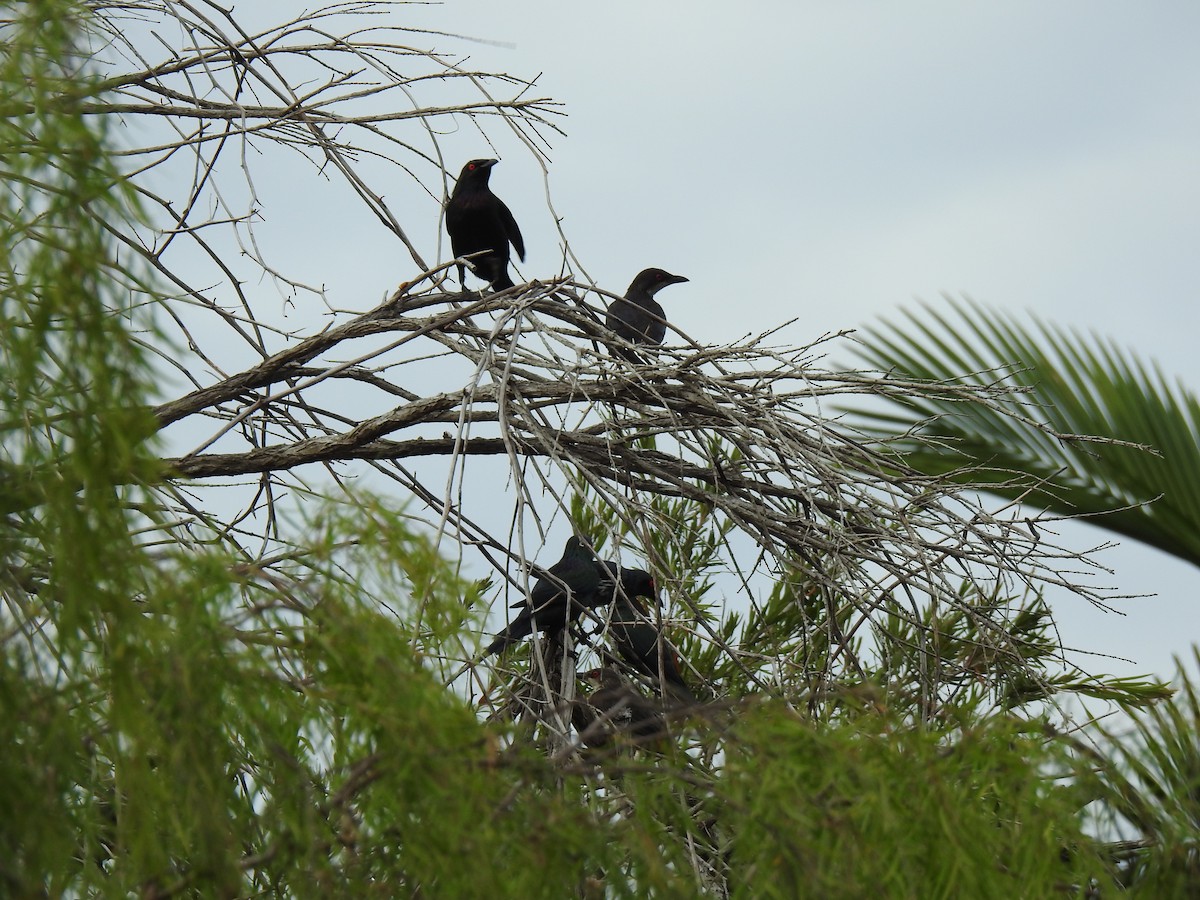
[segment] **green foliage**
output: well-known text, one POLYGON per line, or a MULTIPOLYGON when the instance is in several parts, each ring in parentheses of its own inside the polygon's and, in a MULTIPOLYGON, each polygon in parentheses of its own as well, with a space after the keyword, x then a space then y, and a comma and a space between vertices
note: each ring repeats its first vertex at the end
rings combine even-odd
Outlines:
POLYGON ((27 895, 43 884, 50 892, 238 895, 253 890, 275 890, 291 896, 359 896, 368 888, 386 896, 422 888, 450 896, 471 896, 484 876, 501 881, 505 896, 561 897, 584 877, 588 846, 595 827, 584 810, 554 788, 555 776, 544 760, 517 749, 506 750, 468 707, 448 692, 430 669, 469 590, 403 521, 363 499, 358 518, 330 508, 311 523, 304 574, 281 591, 216 553, 141 560, 144 599, 107 640, 89 645, 89 665, 60 664, 40 673, 15 641, 5 644, 3 740, 14 751, 0 765, 0 796, 8 809, 0 833, 11 894, 27 895), (392 580, 389 614, 361 586, 392 580), (369 520, 372 538, 360 544, 343 527, 358 531, 369 520), (430 625, 414 634, 406 624, 418 621, 418 604, 430 625))
POLYGON ((773 704, 747 709, 736 727, 737 739, 729 756, 726 792, 733 840, 732 863, 740 877, 735 897, 808 897, 971 898, 1047 897, 1076 892, 1104 869, 1081 830, 1079 813, 1045 776, 1048 771, 1063 768, 1059 753, 1034 724, 1001 717, 975 721, 968 729, 945 731, 906 727, 890 717, 864 713, 838 725, 809 722, 773 704))
POLYGON ((143 440, 155 430, 144 405, 152 379, 131 327, 146 325, 129 307, 130 280, 117 259, 104 221, 130 214, 129 198, 111 161, 101 125, 83 115, 78 102, 91 88, 73 44, 80 11, 76 3, 46 2, 20 4, 0 54, 0 104, 12 113, 0 118, 0 176, 6 188, 0 195, 0 341, 4 349, 4 377, 0 380, 1 470, 0 507, 22 510, 35 501, 40 508, 13 518, 5 552, 59 604, 55 622, 60 650, 72 653, 79 632, 95 640, 101 633, 94 608, 101 606, 116 620, 129 612, 128 598, 140 590, 128 562, 135 549, 129 504, 137 491, 117 491, 112 485, 139 482, 139 474, 154 470, 143 440))
MULTIPOLYGON (((1134 897, 1192 897, 1200 888, 1200 732, 1200 688, 1180 663, 1175 680, 1180 689, 1173 702, 1144 709, 1125 708, 1127 725, 1111 727, 1099 725, 1092 732, 1100 738, 1098 746, 1078 741, 1081 765, 1080 792, 1095 801, 1090 809, 1100 832, 1125 838, 1111 842, 1109 853, 1118 882, 1134 897)), ((1200 650, 1193 650, 1193 664, 1200 663, 1200 650)))
POLYGON ((927 305, 906 314, 907 328, 884 323, 864 330, 858 351, 867 364, 898 378, 994 386, 997 394, 993 405, 911 395, 893 400, 900 410, 854 410, 859 426, 881 437, 912 436, 898 445, 905 463, 921 471, 973 483, 986 480, 996 494, 1067 515, 1089 515, 1096 523, 1200 565, 1200 403, 1192 392, 1168 380, 1158 368, 1106 339, 1084 336, 1035 320, 1032 328, 972 304, 953 304, 954 319, 927 305))
POLYGON ((146 577, 156 573, 135 535, 142 520, 131 507, 145 495, 137 488, 117 490, 115 484, 135 484, 156 467, 144 440, 154 429, 143 408, 152 376, 132 330, 146 324, 129 306, 132 279, 117 258, 104 222, 131 214, 129 199, 109 154, 102 125, 84 115, 79 102, 94 89, 75 49, 82 9, 76 3, 46 1, 16 5, 0 54, 0 163, 4 188, 0 195, 0 454, 0 506, 9 513, 0 523, 3 588, 17 615, 5 617, 0 662, 0 692, 7 753, 1 792, 9 811, 0 832, 0 854, 7 860, 0 876, 14 896, 29 894, 37 883, 60 891, 71 879, 63 875, 65 859, 89 866, 113 813, 111 768, 94 760, 101 744, 132 738, 108 714, 125 707, 141 665, 134 636, 145 620, 146 577))

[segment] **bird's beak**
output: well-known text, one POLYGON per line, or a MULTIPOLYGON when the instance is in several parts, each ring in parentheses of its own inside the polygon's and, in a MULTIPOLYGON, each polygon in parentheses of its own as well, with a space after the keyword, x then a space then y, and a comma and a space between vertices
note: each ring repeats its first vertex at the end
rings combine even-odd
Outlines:
POLYGON ((493 159, 482 160, 481 165, 482 168, 490 168, 497 164, 499 160, 493 159))
POLYGON ((688 278, 683 276, 677 275, 672 275, 668 283, 672 284, 688 282, 689 280, 688 278))

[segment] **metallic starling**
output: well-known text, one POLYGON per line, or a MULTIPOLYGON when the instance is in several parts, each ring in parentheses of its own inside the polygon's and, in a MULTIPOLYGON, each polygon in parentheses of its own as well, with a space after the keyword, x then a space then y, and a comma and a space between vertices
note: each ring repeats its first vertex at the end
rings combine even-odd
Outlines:
MULTIPOLYGON (((660 290, 669 285, 689 281, 686 277, 675 275, 658 268, 648 268, 639 273, 632 282, 624 298, 614 301, 608 309, 606 324, 608 328, 631 343, 661 344, 666 334, 666 323, 665 312, 653 296, 660 290)), ((613 345, 613 352, 631 362, 640 362, 638 355, 626 347, 613 345)))
MULTIPOLYGON (((490 169, 499 162, 494 159, 475 159, 465 164, 445 208, 446 225, 454 255, 460 257, 482 251, 487 252, 468 261, 474 275, 489 282, 494 291, 504 290, 514 284, 508 272, 510 242, 523 262, 525 257, 524 241, 511 210, 489 188, 490 169)), ((460 263, 458 267, 459 278, 465 289, 465 267, 460 263)))

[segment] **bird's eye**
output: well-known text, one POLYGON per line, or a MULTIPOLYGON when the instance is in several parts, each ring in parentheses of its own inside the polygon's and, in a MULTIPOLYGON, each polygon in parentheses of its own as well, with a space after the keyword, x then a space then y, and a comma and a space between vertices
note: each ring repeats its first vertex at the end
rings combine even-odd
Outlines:
POLYGON ((468 170, 474 170, 476 167, 476 165, 472 163, 467 165, 468 170))

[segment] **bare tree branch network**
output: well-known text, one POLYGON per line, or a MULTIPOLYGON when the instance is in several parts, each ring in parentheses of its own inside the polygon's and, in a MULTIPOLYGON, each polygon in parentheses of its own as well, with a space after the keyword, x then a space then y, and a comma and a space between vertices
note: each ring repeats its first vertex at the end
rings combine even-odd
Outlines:
MULTIPOLYGON (((888 620, 904 620, 921 635, 932 603, 978 618, 984 651, 1013 655, 1004 621, 1017 599, 1051 586, 1105 601, 1090 585, 1095 568, 1013 507, 989 508, 974 492, 907 470, 887 448, 844 429, 828 411, 846 398, 930 392, 965 403, 994 404, 1001 388, 913 384, 873 373, 837 372, 823 367, 828 335, 801 347, 780 345, 777 332, 713 344, 670 327, 666 344, 637 366, 612 357, 602 312, 615 295, 569 275, 543 278, 499 294, 448 291, 449 260, 431 266, 409 235, 431 232, 459 159, 445 159, 439 132, 449 126, 477 130, 480 142, 516 144, 543 170, 562 112, 531 80, 470 70, 449 54, 415 48, 432 36, 399 28, 404 5, 344 2, 255 32, 216 4, 98 3, 93 63, 103 80, 88 108, 122 123, 130 176, 152 224, 110 223, 116 237, 151 264, 173 293, 153 295, 163 334, 146 337, 177 392, 154 411, 172 452, 165 499, 174 509, 172 540, 186 540, 193 523, 207 526, 252 562, 286 558, 282 509, 291 499, 366 475, 391 481, 397 501, 436 531, 473 572, 494 569, 511 601, 554 552, 546 533, 569 517, 573 495, 610 515, 633 559, 671 585, 673 559, 660 548, 682 529, 671 513, 705 511, 721 524, 718 563, 726 608, 754 609, 767 585, 800 571, 808 589, 850 616, 822 667, 855 667, 857 653, 887 654, 888 620), (268 258, 257 236, 273 224, 256 191, 257 173, 298 155, 311 164, 308 178, 340 181, 409 252, 383 302, 360 297, 357 313, 328 305, 326 291, 288 275, 289 260, 268 258), (403 179, 413 200, 397 211, 383 199, 403 179)), ((668 590, 674 626, 721 643, 723 652, 739 657, 738 643, 717 636, 720 609, 698 608, 684 590, 668 590)), ((761 687, 828 677, 801 653, 747 664, 761 687)))

